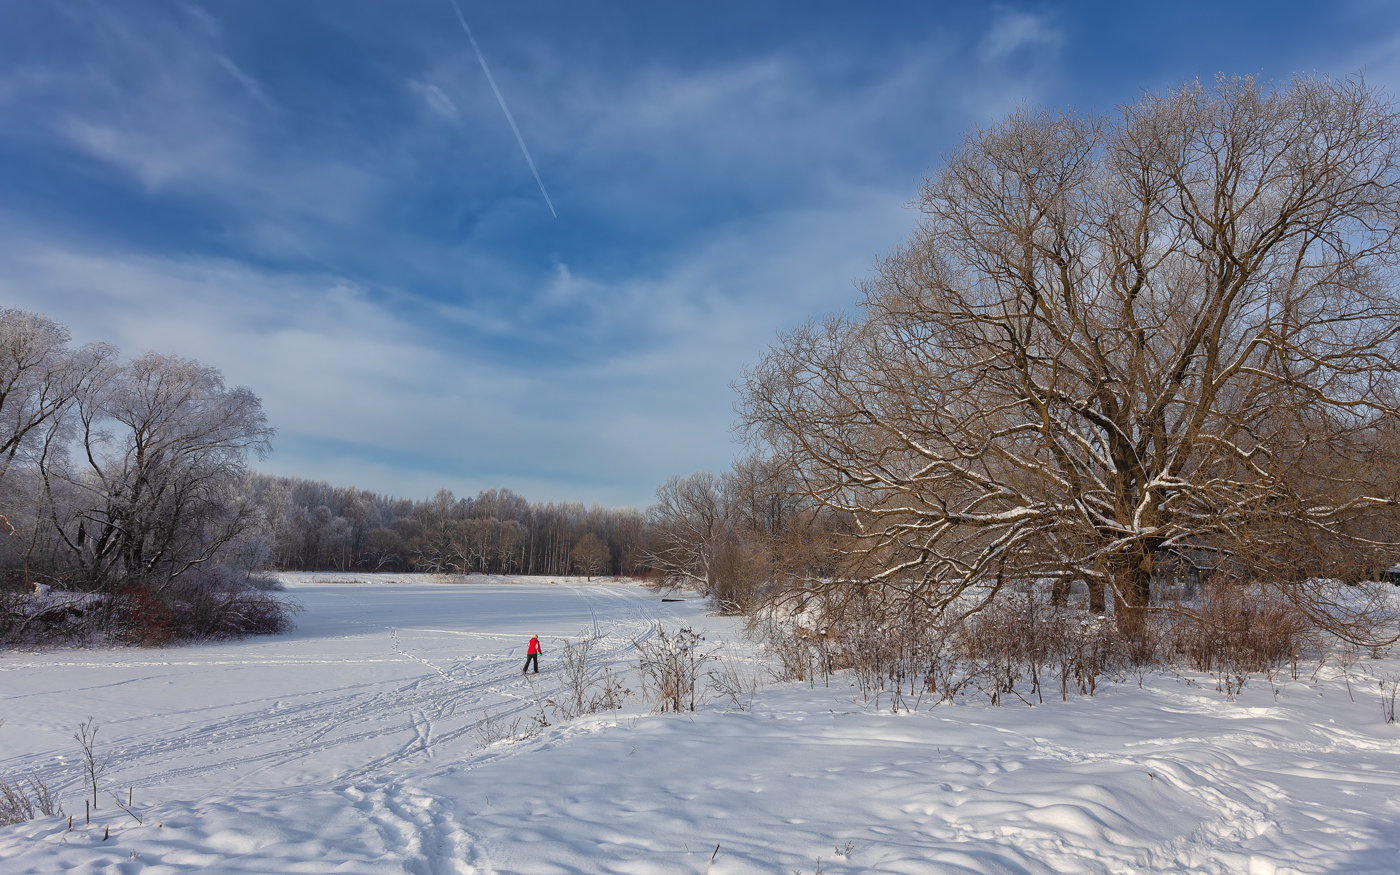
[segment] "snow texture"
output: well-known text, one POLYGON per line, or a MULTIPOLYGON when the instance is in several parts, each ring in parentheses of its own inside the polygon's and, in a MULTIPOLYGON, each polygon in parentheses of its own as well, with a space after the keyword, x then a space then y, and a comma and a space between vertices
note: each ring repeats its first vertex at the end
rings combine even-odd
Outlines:
POLYGON ((758 669, 762 660, 729 620, 706 616, 702 601, 662 603, 656 594, 626 583, 472 577, 468 584, 404 575, 288 575, 289 591, 306 609, 292 635, 172 649, 9 653, 0 658, 0 776, 35 772, 57 787, 75 825, 51 817, 0 829, 0 872, 84 872, 583 873, 793 873, 891 873, 1392 873, 1400 870, 1400 729, 1383 721, 1376 679, 1400 671, 1395 659, 1364 659, 1343 677, 1331 662, 1310 678, 1273 685, 1257 677, 1231 702, 1206 677, 1158 675, 1105 686, 1095 698, 993 707, 979 697, 909 714, 874 709, 845 685, 769 685, 746 713, 712 702, 695 715, 652 715, 634 698, 626 710, 549 726, 531 739, 483 745, 477 726, 485 712, 527 722, 561 683, 554 657, 561 639, 601 633, 603 656, 620 667, 631 658, 631 640, 687 624, 706 629, 707 643, 758 669), (99 724, 98 749, 111 758, 92 824, 84 824, 82 779, 73 732, 90 715, 99 724), (542 636, 543 671, 533 685, 520 674, 529 635, 542 636), (113 803, 131 789, 140 823, 113 803))

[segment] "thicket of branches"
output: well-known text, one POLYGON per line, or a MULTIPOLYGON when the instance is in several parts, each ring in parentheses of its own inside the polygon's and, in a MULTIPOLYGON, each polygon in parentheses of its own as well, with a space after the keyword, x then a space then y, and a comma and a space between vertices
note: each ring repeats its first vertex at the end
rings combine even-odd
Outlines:
POLYGON ((730 471, 717 475, 702 471, 686 476, 674 476, 657 489, 657 501, 648 511, 647 561, 664 584, 692 589, 708 595, 720 612, 734 614, 749 612, 764 604, 788 583, 829 578, 837 569, 832 539, 847 521, 801 494, 789 471, 770 461, 751 455, 736 462, 730 471))
POLYGON ((915 587, 854 587, 819 590, 795 612, 782 603, 773 603, 750 615, 751 632, 768 644, 781 679, 828 683, 835 672, 847 672, 868 701, 898 709, 917 709, 972 696, 997 704, 1015 700, 1030 704, 1076 696, 1093 696, 1104 683, 1143 678, 1145 672, 1183 666, 1213 675, 1221 693, 1238 694, 1252 676, 1262 674, 1271 682, 1300 678, 1303 659, 1322 656, 1322 633, 1306 614, 1274 588, 1259 585, 1205 584, 1190 604, 1148 615, 1142 627, 1129 636, 1111 618, 1085 611, 1083 605, 1054 603, 1048 580, 1038 587, 1004 588, 985 600, 962 599, 949 610, 932 612, 915 587))

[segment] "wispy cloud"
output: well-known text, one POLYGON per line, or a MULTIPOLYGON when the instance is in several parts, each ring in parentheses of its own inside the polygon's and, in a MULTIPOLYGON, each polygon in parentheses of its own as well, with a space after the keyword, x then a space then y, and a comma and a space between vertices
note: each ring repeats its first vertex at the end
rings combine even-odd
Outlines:
POLYGON ((992 103, 1025 99, 1050 80, 1055 44, 1045 30, 999 17, 981 42, 934 33, 893 47, 875 60, 838 50, 807 54, 783 46, 719 59, 650 59, 639 65, 564 63, 549 52, 503 51, 498 75, 552 191, 571 206, 554 224, 526 179, 491 95, 459 43, 420 41, 393 59, 355 58, 355 87, 312 65, 294 79, 278 78, 209 13, 193 7, 136 21, 106 7, 94 12, 100 34, 87 65, 32 64, 0 73, 2 139, 65 154, 83 169, 70 218, 0 213, 0 297, 70 323, 80 337, 197 356, 260 394, 281 434, 271 468, 395 493, 444 483, 462 493, 503 484, 539 497, 642 504, 669 473, 723 467, 734 452, 730 386, 780 330, 854 301, 853 284, 914 222, 901 206, 940 149, 992 103), (105 216, 88 208, 122 187, 105 216))
POLYGON ((389 492, 403 491, 392 472, 433 466, 441 482, 467 493, 493 485, 551 484, 542 496, 644 504, 654 485, 674 471, 723 466, 734 450, 728 431, 733 398, 728 386, 771 338, 774 327, 796 322, 792 297, 818 312, 839 307, 850 298, 849 278, 862 272, 879 245, 901 231, 908 218, 889 195, 854 193, 842 208, 794 213, 758 227, 737 227, 712 236, 654 278, 611 283, 574 275, 561 265, 538 296, 581 303, 587 317, 575 332, 555 335, 555 343, 604 347, 583 357, 527 367, 501 360, 491 350, 420 319, 397 296, 377 294, 332 275, 268 272, 227 260, 138 256, 102 250, 79 242, 27 237, 10 221, 0 253, 0 299, 64 317, 80 339, 110 339, 132 352, 152 347, 218 364, 231 381, 255 388, 292 453, 280 449, 269 462, 274 470, 330 478, 358 457, 366 472, 348 482, 389 492), (864 246, 852 246, 851 220, 858 222, 864 246))
POLYGON ((430 83, 411 81, 408 85, 413 91, 421 96, 428 107, 441 118, 456 123, 460 118, 460 113, 457 107, 447 95, 438 87, 430 83))
POLYGON ((1063 42, 1063 35, 1048 17, 1024 12, 1003 10, 998 14, 982 39, 979 48, 983 61, 992 62, 1005 60, 1021 52, 1053 50, 1058 49, 1063 42))

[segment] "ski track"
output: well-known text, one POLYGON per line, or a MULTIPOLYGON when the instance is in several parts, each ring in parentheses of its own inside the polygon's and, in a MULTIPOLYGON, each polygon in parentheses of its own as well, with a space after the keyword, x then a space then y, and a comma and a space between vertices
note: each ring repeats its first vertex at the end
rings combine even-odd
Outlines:
MULTIPOLYGON (((330 751, 333 761, 359 762, 303 784, 339 793, 374 827, 386 856, 402 861, 404 871, 429 875, 480 875, 497 872, 454 817, 451 803, 397 779, 395 766, 408 762, 431 763, 442 751, 449 753, 442 768, 469 768, 526 753, 528 744, 506 744, 482 751, 476 737, 478 720, 487 712, 508 721, 534 713, 562 688, 548 662, 540 675, 523 681, 516 657, 519 636, 427 627, 383 626, 366 618, 373 608, 349 593, 333 593, 335 600, 353 606, 362 616, 342 616, 340 622, 385 640, 384 657, 352 660, 361 665, 414 665, 421 669, 411 675, 367 681, 293 695, 281 694, 219 704, 220 716, 205 717, 197 707, 172 711, 169 728, 125 733, 123 720, 107 720, 105 737, 120 739, 107 749, 107 774, 149 796, 163 786, 180 783, 202 785, 204 793, 184 803, 196 807, 330 751), (488 651, 440 662, 415 653, 415 638, 449 636, 489 642, 488 651), (382 754, 356 757, 353 747, 402 734, 402 743, 382 754)), ((660 624, 655 611, 635 597, 604 587, 568 586, 589 615, 578 634, 598 637, 594 652, 604 663, 626 662, 636 641, 650 638, 660 624), (599 591, 607 593, 605 624, 597 608, 599 591)), ((0 669, 7 672, 45 667, 171 670, 83 686, 86 695, 104 695, 129 685, 139 686, 189 667, 204 669, 221 665, 302 667, 344 663, 340 660, 292 657, 260 659, 74 659, 5 662, 0 669)), ((85 780, 75 771, 69 744, 0 759, 0 774, 36 774, 63 795, 79 789, 85 780)), ((336 635, 321 640, 346 641, 362 636, 336 635)), ((561 728, 553 727, 551 737, 560 738, 561 728)))
MULTIPOLYGON (((562 689, 547 668, 529 693, 522 693, 516 661, 493 656, 467 657, 446 670, 406 648, 396 626, 387 632, 390 662, 414 662, 430 670, 397 682, 361 683, 304 695, 308 701, 289 704, 280 696, 229 704, 220 710, 237 710, 237 715, 189 722, 176 728, 125 736, 110 752, 109 773, 127 775, 124 783, 146 789, 193 776, 204 776, 259 766, 234 780, 215 782, 202 799, 229 789, 267 771, 286 767, 312 755, 393 733, 406 733, 407 739, 398 749, 326 778, 323 784, 338 785, 379 774, 399 763, 417 758, 431 759, 437 751, 475 733, 477 720, 488 709, 499 718, 512 719, 535 709, 562 689), (438 725, 463 714, 455 726, 441 730, 438 725)), ((653 636, 659 622, 638 604, 619 617, 605 635, 594 606, 596 588, 570 587, 588 608, 591 628, 581 631, 601 637, 595 653, 607 663, 625 661, 634 641, 653 636)), ((0 759, 0 774, 36 773, 60 791, 72 790, 83 782, 60 757, 72 751, 67 745, 34 755, 0 759)), ((147 680, 149 675, 85 689, 106 691, 147 680)), ((63 662, 68 666, 111 666, 112 662, 63 662)), ((610 602, 638 600, 609 591, 610 602)), ((368 611, 369 607, 351 595, 337 595, 368 611)), ((144 661, 121 665, 170 665, 179 663, 144 661)), ((457 631, 458 636, 507 637, 457 631)), ((264 665, 303 664, 270 659, 264 665)), ((435 630, 403 628, 403 632, 439 632, 435 630)), ((192 661, 186 664, 204 666, 216 663, 192 661)), ((314 659, 311 664, 336 661, 314 659)))

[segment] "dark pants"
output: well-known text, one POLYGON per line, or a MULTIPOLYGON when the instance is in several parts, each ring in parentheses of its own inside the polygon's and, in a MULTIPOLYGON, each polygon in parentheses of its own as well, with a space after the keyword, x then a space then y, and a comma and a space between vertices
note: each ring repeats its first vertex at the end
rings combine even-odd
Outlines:
POLYGON ((523 671, 528 672, 533 664, 534 668, 534 673, 538 673, 538 654, 528 654, 526 662, 523 671))

